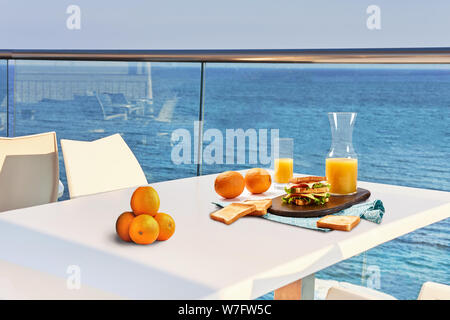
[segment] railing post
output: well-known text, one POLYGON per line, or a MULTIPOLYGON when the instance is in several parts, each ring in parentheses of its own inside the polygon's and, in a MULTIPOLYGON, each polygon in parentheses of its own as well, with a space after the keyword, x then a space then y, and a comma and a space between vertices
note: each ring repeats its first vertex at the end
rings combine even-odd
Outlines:
POLYGON ((7 89, 6 95, 7 93, 6 103, 7 121, 6 119, 7 125, 7 137, 14 137, 14 124, 15 120, 14 109, 14 79, 15 71, 14 69, 15 65, 15 61, 7 59, 7 69, 6 71, 7 81, 6 85, 7 89))
POLYGON ((201 175, 202 163, 203 138, 203 129, 204 107, 204 102, 205 74, 205 62, 202 62, 201 65, 200 89, 199 114, 198 120, 199 122, 198 132, 198 136, 197 163, 197 176, 201 175))

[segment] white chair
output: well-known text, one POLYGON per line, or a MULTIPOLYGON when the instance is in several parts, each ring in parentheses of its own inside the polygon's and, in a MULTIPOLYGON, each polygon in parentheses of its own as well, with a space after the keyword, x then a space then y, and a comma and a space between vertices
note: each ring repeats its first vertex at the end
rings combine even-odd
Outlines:
POLYGON ((46 133, 12 138, 0 138, 0 212, 4 211, 38 205, 57 201, 59 185, 59 174, 58 151, 56 136, 55 132, 46 133))
POLYGON ((420 293, 419 292, 418 300, 450 300, 450 286, 448 285, 441 284, 432 282, 425 282, 422 286, 420 293))
POLYGON ((135 156, 126 143, 118 133, 114 135, 90 142, 60 139, 64 160, 70 198, 74 198, 87 195, 148 184, 147 180, 144 173, 135 156))
POLYGON ((397 300, 396 298, 388 294, 366 287, 355 285, 348 283, 344 282, 340 282, 337 286, 332 286, 328 291, 326 298, 326 300, 397 300))
MULTIPOLYGON (((326 298, 326 300, 397 300, 395 297, 366 287, 354 285, 346 283, 339 283, 339 285, 331 287, 328 291, 326 298)), ((450 300, 450 286, 432 282, 425 282, 422 287, 417 300, 450 300)))

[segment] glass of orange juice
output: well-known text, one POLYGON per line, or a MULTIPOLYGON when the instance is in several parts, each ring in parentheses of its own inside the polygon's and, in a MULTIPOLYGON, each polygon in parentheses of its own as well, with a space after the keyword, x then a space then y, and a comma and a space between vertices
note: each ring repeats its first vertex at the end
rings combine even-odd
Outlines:
POLYGON ((333 112, 328 114, 332 136, 332 142, 331 147, 326 159, 326 174, 327 180, 330 185, 330 193, 333 195, 349 195, 357 192, 357 183, 358 161, 356 152, 354 150, 352 142, 352 137, 353 129, 357 114, 352 112, 333 112))
POLYGON ((293 146, 294 146, 292 138, 279 138, 274 140, 276 152, 275 150, 274 169, 274 174, 273 178, 274 182, 274 187, 282 189, 289 181, 293 176, 293 146))

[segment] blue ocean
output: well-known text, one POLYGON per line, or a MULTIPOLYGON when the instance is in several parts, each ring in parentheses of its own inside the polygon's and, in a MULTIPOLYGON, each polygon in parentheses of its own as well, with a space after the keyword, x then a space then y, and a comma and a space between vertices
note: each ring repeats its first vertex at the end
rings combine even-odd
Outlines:
MULTIPOLYGON (((350 111, 358 113, 353 135, 354 146, 359 158, 358 179, 367 181, 438 190, 450 191, 450 68, 438 66, 341 65, 313 66, 264 64, 206 64, 204 79, 204 100, 200 99, 200 64, 154 63, 146 69, 141 64, 113 63, 43 63, 18 61, 14 69, 14 87, 9 94, 14 94, 13 121, 8 127, 0 125, 0 134, 22 135, 55 130, 59 139, 93 140, 115 133, 120 133, 138 158, 150 182, 168 180, 197 175, 197 166, 194 162, 194 121, 203 119, 204 130, 217 129, 225 135, 226 129, 278 129, 280 137, 294 138, 294 170, 299 173, 324 175, 324 160, 331 143, 331 137, 327 111, 350 111), (192 134, 192 162, 175 165, 172 160, 172 149, 177 142, 172 139, 173 131, 182 128, 192 134), (126 113, 125 104, 135 107, 135 111, 123 116, 113 116, 126 113)), ((315 277, 367 285, 367 270, 375 266, 380 273, 378 289, 401 299, 416 299, 423 281, 432 281, 450 284, 450 218, 393 240, 317 273, 315 277)), ((201 175, 258 166, 247 162, 243 164, 201 164, 201 175)), ((0 104, 0 120, 6 118, 5 68, 1 70, 0 104)), ((60 152, 60 175, 66 189, 63 199, 68 198, 63 159, 60 152)))

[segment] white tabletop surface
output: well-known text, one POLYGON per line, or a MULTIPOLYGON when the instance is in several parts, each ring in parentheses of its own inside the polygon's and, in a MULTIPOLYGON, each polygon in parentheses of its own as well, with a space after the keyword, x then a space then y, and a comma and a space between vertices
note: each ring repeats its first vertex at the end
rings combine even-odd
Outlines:
MULTIPOLYGON (((382 223, 378 225, 364 220, 350 232, 333 231, 325 233, 273 222, 257 217, 243 217, 230 226, 211 220, 209 214, 217 209, 211 202, 221 199, 215 194, 213 185, 216 175, 204 176, 151 184, 158 191, 161 201, 160 211, 172 215, 176 223, 176 232, 170 240, 147 245, 137 245, 119 240, 115 232, 115 221, 122 212, 130 210, 130 198, 134 188, 115 191, 29 208, 0 213, 0 298, 87 298, 180 299, 252 299, 402 235, 450 216, 450 192, 444 192, 362 182, 357 185, 372 191, 372 199, 382 199, 386 210, 382 223), (67 289, 72 274, 69 267, 76 265, 79 270, 81 289, 67 289)), ((263 197, 273 197, 281 192, 270 190, 263 197)), ((240 200, 248 199, 248 193, 243 193, 240 200)))

